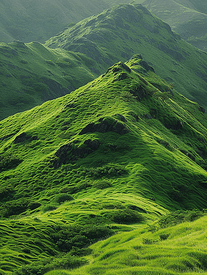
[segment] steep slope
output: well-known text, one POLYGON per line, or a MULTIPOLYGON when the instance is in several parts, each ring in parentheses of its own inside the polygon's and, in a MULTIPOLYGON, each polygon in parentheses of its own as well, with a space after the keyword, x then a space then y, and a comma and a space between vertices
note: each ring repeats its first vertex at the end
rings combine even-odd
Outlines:
POLYGON ((7 44, 0 42, 0 96, 1 100, 0 105, 0 120, 15 113, 26 110, 41 104, 47 100, 53 99, 66 94, 85 84, 93 79, 97 76, 96 71, 96 65, 93 60, 80 53, 69 52, 62 49, 58 49, 52 50, 45 47, 41 44, 37 42, 34 42, 27 44, 20 42, 15 42, 7 44))
POLYGON ((152 68, 138 55, 125 64, 120 62, 109 68, 105 74, 68 95, 45 103, 29 111, 17 114, 0 122, 0 160, 0 205, 1 225, 0 272, 4 274, 36 274, 43 274, 47 271, 59 268, 73 268, 85 264, 88 258, 82 257, 91 253, 91 249, 85 248, 90 244, 107 237, 116 232, 133 230, 146 224, 171 211, 182 209, 205 208, 207 203, 206 186, 207 182, 206 161, 207 157, 206 140, 207 120, 202 108, 196 103, 191 102, 178 93, 169 85, 155 74, 152 68))
POLYGON ((52 48, 60 47, 65 49, 83 53, 95 60, 98 64, 101 72, 108 66, 115 62, 129 58, 134 54, 141 53, 144 58, 152 64, 156 73, 167 81, 173 84, 178 91, 190 99, 198 102, 206 107, 207 97, 207 81, 206 77, 207 73, 207 54, 195 48, 184 41, 176 34, 172 32, 169 26, 154 16, 145 8, 140 5, 130 5, 124 4, 105 11, 97 16, 91 17, 80 22, 56 36, 47 41, 46 45, 52 48))
POLYGON ((154 14, 166 22, 171 26, 174 31, 181 35, 182 38, 191 44, 201 49, 202 50, 207 51, 207 5, 206 1, 198 0, 200 1, 194 0, 168 0, 164 1, 160 0, 147 0, 142 4, 146 7, 154 14))

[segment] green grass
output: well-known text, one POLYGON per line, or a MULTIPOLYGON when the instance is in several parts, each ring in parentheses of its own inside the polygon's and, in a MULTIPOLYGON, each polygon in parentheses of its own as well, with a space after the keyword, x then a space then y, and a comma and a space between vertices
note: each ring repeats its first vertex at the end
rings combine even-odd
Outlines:
POLYGON ((27 110, 44 102, 67 94, 92 80, 102 73, 106 71, 109 66, 120 60, 124 61, 131 58, 134 54, 141 53, 144 58, 154 68, 155 72, 169 83, 179 92, 190 99, 196 101, 205 108, 206 97, 206 55, 180 39, 178 35, 174 34, 167 25, 153 16, 144 8, 137 4, 133 5, 126 4, 115 7, 96 16, 93 16, 67 28, 64 32, 48 40, 45 46, 37 42, 26 43, 18 42, 8 43, 10 44, 0 43, 0 56, 1 60, 0 75, 1 85, 0 120, 18 112, 27 110))
MULTIPOLYGON (((93 243, 106 238, 116 233, 116 239, 122 236, 117 233, 129 231, 130 238, 142 230, 147 224, 151 224, 162 216, 172 211, 184 209, 206 209, 206 182, 207 177, 206 166, 206 117, 199 105, 186 99, 152 71, 146 72, 141 65, 142 61, 139 56, 124 64, 120 62, 109 68, 105 74, 68 95, 47 102, 28 111, 11 116, 0 122, 1 136, 0 187, 1 245, 2 243, 0 270, 3 274, 43 274, 54 269, 78 267, 90 261, 92 250, 84 249, 93 243)), ((120 257, 125 248, 117 253, 113 250, 98 260, 108 261, 114 254, 120 257)), ((148 232, 143 236, 145 244, 153 236, 148 232)), ((95 267, 96 272, 109 272, 104 267, 95 267)), ((157 269, 163 268, 161 262, 155 260, 157 269)), ((112 260, 107 263, 117 272, 112 260)), ((126 267, 123 272, 131 273, 131 268, 126 267)), ((181 214, 178 220, 184 219, 181 214)), ((147 258, 142 261, 147 264, 147 258)), ((179 265, 183 265, 182 259, 179 265)))
POLYGON ((91 246, 92 254, 88 256, 89 264, 76 270, 54 271, 46 273, 48 275, 77 274, 75 275, 90 274, 145 274, 156 275, 161 274, 165 275, 174 274, 206 274, 206 263, 207 251, 205 242, 206 234, 206 225, 207 219, 206 215, 204 217, 192 222, 193 221, 184 222, 174 226, 167 226, 163 230, 158 223, 154 229, 154 230, 146 226, 128 233, 122 233, 112 237, 104 241, 99 242, 91 246))

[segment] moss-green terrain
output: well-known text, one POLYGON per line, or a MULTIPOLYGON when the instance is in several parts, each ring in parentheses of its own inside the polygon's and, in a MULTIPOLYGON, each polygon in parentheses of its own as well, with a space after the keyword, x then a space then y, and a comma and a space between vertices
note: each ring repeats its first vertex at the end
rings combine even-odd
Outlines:
POLYGON ((145 0, 142 4, 147 8, 154 14, 170 25, 174 31, 181 35, 181 37, 189 43, 199 48, 204 51, 207 51, 207 2, 202 0, 164 0, 166 1, 158 0, 145 0))
POLYGON ((53 48, 61 48, 83 53, 97 62, 101 73, 109 66, 120 60, 123 61, 130 58, 133 54, 141 53, 144 59, 153 66, 157 74, 168 82, 173 84, 176 89, 182 94, 192 100, 206 107, 207 97, 206 91, 207 85, 207 81, 206 77, 207 71, 207 54, 199 50, 182 40, 179 35, 173 32, 168 25, 153 15, 145 8, 141 5, 137 4, 123 4, 107 10, 97 16, 93 16, 82 21, 46 41, 46 46, 53 48))
POLYGON ((75 275, 104 274, 111 275, 117 274, 130 275, 134 274, 143 275, 186 275, 191 274, 195 275, 202 274, 206 274, 207 257, 207 250, 205 240, 207 235, 206 228, 207 219, 206 214, 202 218, 198 219, 200 212, 188 213, 177 213, 173 215, 169 215, 152 226, 148 226, 125 233, 118 234, 104 241, 101 241, 96 244, 91 246, 92 251, 88 258, 89 264, 76 270, 61 270, 48 272, 47 275, 75 275), (165 224, 167 220, 173 221, 175 217, 176 222, 183 222, 176 225, 165 224), (182 215, 183 219, 179 219, 182 215))
POLYGON ((104 74, 77 90, 57 99, 49 101, 28 111, 10 116, 0 122, 0 214, 1 218, 0 229, 0 273, 9 275, 46 274, 105 274, 166 274, 205 273, 206 267, 205 225, 206 215, 203 209, 207 207, 207 164, 206 134, 207 120, 202 107, 179 94, 173 87, 154 73, 154 69, 142 59, 141 55, 136 55, 126 63, 120 62, 110 67, 104 74), (191 222, 203 216, 199 221, 191 222), (68 271, 53 271, 62 269, 68 271))

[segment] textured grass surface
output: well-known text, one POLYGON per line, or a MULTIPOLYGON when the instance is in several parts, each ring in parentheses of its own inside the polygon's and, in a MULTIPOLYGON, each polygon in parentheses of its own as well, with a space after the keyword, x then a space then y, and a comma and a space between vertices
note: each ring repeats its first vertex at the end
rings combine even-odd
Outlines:
POLYGON ((177 91, 190 99, 198 102, 206 107, 207 98, 206 91, 207 55, 189 44, 181 40, 180 36, 172 32, 169 26, 148 12, 148 10, 137 4, 129 5, 124 4, 105 11, 99 15, 91 17, 80 22, 56 36, 45 42, 47 46, 55 48, 60 47, 69 50, 81 52, 92 58, 97 62, 101 72, 109 66, 120 60, 124 61, 129 58, 134 54, 141 54, 145 60, 152 64, 157 74, 168 82, 173 84, 177 91))
MULTIPOLYGON (((68 95, 45 103, 28 111, 11 116, 0 122, 1 142, 0 180, 1 252, 0 271, 4 274, 43 274, 49 271, 62 268, 67 269, 78 267, 90 261, 92 250, 85 248, 93 243, 117 233, 140 229, 168 213, 180 209, 206 208, 206 182, 207 177, 206 166, 206 117, 199 105, 188 100, 179 94, 169 85, 155 74, 151 67, 147 67, 141 58, 137 56, 125 64, 120 62, 111 67, 105 74, 68 95)), ((162 268, 162 263, 156 260, 156 266, 162 268)), ((137 233, 129 233, 130 237, 137 233)), ((145 237, 149 239, 148 232, 145 237)))
POLYGON ((206 274, 207 256, 207 249, 205 241, 207 233, 206 228, 207 217, 205 216, 193 222, 189 221, 175 226, 163 228, 159 226, 153 228, 147 227, 135 230, 131 232, 119 234, 108 239, 91 246, 93 253, 89 256, 90 264, 74 271, 52 271, 47 273, 47 275, 57 275, 74 274, 78 275, 87 274, 126 274, 130 275, 135 274, 165 275, 174 274, 206 274))

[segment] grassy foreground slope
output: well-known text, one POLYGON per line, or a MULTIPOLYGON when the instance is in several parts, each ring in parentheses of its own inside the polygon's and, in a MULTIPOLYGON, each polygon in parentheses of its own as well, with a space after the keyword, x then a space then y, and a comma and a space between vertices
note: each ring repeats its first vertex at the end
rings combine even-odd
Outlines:
POLYGON ((164 1, 160 0, 147 0, 142 4, 154 14, 170 25, 174 31, 181 35, 182 38, 191 44, 201 49, 202 50, 207 51, 207 6, 206 1, 199 0, 168 0, 164 1))
POLYGON ((128 4, 123 4, 105 11, 97 16, 88 18, 67 29, 58 35, 48 40, 45 44, 52 48, 60 47, 65 49, 83 53, 95 60, 98 64, 101 72, 108 67, 119 60, 123 61, 129 58, 134 54, 141 53, 145 60, 152 64, 155 72, 169 83, 173 83, 174 87, 182 94, 190 99, 198 102, 206 107, 207 97, 207 81, 206 77, 207 71, 207 54, 199 50, 182 40, 179 35, 173 33, 168 25, 154 16, 145 8, 141 5, 136 4, 132 5, 128 4))
POLYGON ((0 229, 1 233, 0 244, 0 273, 5 274, 43 274, 48 271, 60 268, 75 268, 88 262, 88 256, 92 251, 88 245, 115 233, 134 230, 152 222, 170 211, 182 209, 202 209, 207 207, 206 136, 207 120, 202 108, 196 103, 191 102, 178 93, 169 85, 155 74, 152 68, 138 55, 125 64, 120 62, 109 68, 105 74, 68 95, 45 103, 28 111, 11 116, 0 122, 0 214, 1 218, 0 229))
POLYGON ((198 217, 184 213, 178 213, 174 216, 168 215, 167 218, 162 219, 152 227, 148 226, 126 233, 119 234, 104 241, 101 241, 91 246, 92 252, 90 256, 88 256, 89 264, 74 271, 68 270, 61 270, 48 272, 47 275, 85 275, 94 274, 98 275, 105 274, 110 275, 114 274, 133 275, 184 275, 191 274, 195 275, 202 274, 206 274, 207 262, 207 248, 205 240, 207 236, 207 232, 206 228, 207 218, 206 213, 205 216, 195 221, 198 217), (179 224, 175 225, 169 225, 167 220, 172 221, 179 224), (180 220, 180 216, 189 218, 180 220))
POLYGON ((5 43, 0 43, 0 119, 1 119, 18 112, 27 110, 48 100, 67 94, 97 77, 96 70, 96 63, 91 59, 82 54, 66 51, 62 49, 57 49, 53 50, 48 48, 37 42, 25 44, 21 42, 15 42, 7 44, 5 43))

